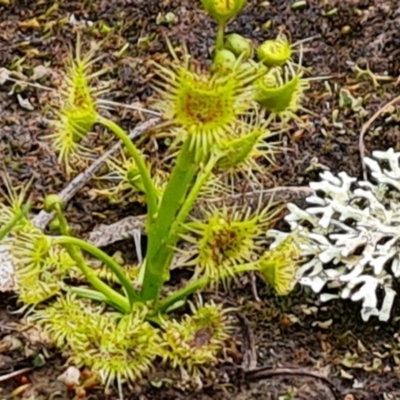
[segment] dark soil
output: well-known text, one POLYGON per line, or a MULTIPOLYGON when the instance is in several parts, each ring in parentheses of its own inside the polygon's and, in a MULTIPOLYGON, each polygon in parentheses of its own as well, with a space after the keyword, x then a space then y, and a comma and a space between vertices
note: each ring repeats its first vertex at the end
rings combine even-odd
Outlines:
MULTIPOLYGON (((312 123, 305 128, 293 122, 283 136, 284 148, 264 182, 267 189, 276 186, 305 186, 327 167, 334 173, 343 170, 356 177, 362 177, 358 140, 362 126, 375 112, 398 94, 397 78, 400 73, 400 5, 399 1, 371 0, 307 0, 304 9, 292 10, 290 1, 274 0, 249 0, 245 10, 227 29, 247 36, 259 43, 281 31, 288 33, 294 42, 313 37, 305 45, 304 66, 311 68, 311 76, 329 78, 314 82, 304 101, 303 119, 312 123), (267 31, 260 28, 269 19, 273 23, 267 31), (375 74, 356 73, 355 66, 375 74), (327 15, 334 7, 338 11, 332 16, 327 15)), ((126 104, 146 104, 152 92, 149 85, 153 74, 149 61, 168 57, 163 36, 167 35, 174 43, 185 42, 196 59, 209 60, 214 38, 215 24, 200 9, 198 0, 157 0, 75 1, 61 0, 57 2, 11 0, 11 5, 0 5, 0 67, 17 70, 29 77, 37 65, 49 68, 49 73, 37 82, 45 86, 58 87, 69 45, 74 46, 77 30, 83 32, 82 41, 87 44, 90 40, 103 41, 101 65, 110 69, 106 77, 111 83, 112 90, 107 98, 126 104), (175 13, 173 24, 165 23, 167 12, 175 13), (116 55, 126 43, 130 45, 122 58, 116 55)), ((387 323, 360 321, 358 304, 339 302, 320 305, 312 295, 299 289, 287 297, 277 297, 259 281, 258 290, 262 302, 256 302, 247 282, 223 296, 239 309, 248 322, 237 334, 240 354, 250 354, 249 332, 253 334, 258 366, 297 368, 326 375, 339 390, 343 399, 400 399, 400 351, 398 317, 387 323)), ((68 181, 45 137, 49 130, 44 117, 48 114, 51 97, 47 91, 39 88, 14 86, 8 82, 0 87, 0 166, 11 176, 13 183, 25 185, 31 178, 36 212, 40 209, 44 194, 61 190, 68 181), (17 95, 29 100, 33 111, 21 108, 17 95)), ((228 361, 214 371, 216 378, 204 390, 188 393, 175 389, 157 389, 146 382, 124 393, 126 399, 279 399, 334 399, 325 383, 309 377, 276 377, 257 383, 248 384, 239 368, 244 358, 233 349, 227 349, 228 361)), ((59 354, 46 349, 46 365, 0 384, 0 399, 8 399, 16 388, 28 383, 24 398, 39 399, 74 398, 56 378, 65 370, 64 361, 59 354)), ((80 233, 89 232, 96 224, 114 222, 129 214, 142 212, 140 206, 111 206, 103 199, 90 200, 90 183, 67 205, 68 217, 80 233)), ((400 148, 399 109, 395 107, 377 119, 365 136, 366 154, 376 149, 400 148)), ((0 377, 28 366, 42 348, 39 340, 35 345, 26 344, 23 352, 0 353, 0 377)), ((0 297, 0 338, 11 333, 25 344, 27 340, 20 328, 13 298, 6 294, 0 297)), ((129 131, 146 116, 122 108, 113 111, 113 118, 129 131)), ((116 392, 105 395, 101 389, 90 391, 89 399, 117 399, 116 392)), ((99 131, 96 140, 101 150, 112 144, 112 137, 99 131)))

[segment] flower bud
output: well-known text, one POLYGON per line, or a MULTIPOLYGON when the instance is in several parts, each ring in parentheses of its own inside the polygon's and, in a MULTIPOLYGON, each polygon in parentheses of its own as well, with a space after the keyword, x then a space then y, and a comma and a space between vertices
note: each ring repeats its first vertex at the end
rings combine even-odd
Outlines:
POLYGON ((65 119, 65 127, 70 130, 71 135, 71 139, 75 142, 79 142, 88 132, 92 130, 95 123, 97 119, 97 115, 94 108, 89 107, 85 108, 80 108, 76 106, 70 105, 64 109, 64 115, 60 116, 65 119))
POLYGON ((55 211, 55 207, 58 205, 62 206, 63 203, 61 198, 59 195, 53 194, 49 194, 51 195, 47 195, 44 200, 44 210, 49 213, 55 211))
POLYGON ((259 47, 257 51, 257 55, 258 59, 268 67, 281 66, 285 64, 289 60, 291 56, 291 48, 290 44, 288 40, 285 35, 279 35, 276 39, 272 40, 268 40, 262 43, 259 47))
POLYGON ((238 14, 244 6, 248 0, 201 0, 204 8, 210 16, 212 16, 219 23, 224 23, 238 14))
POLYGON ((234 33, 226 36, 225 44, 225 48, 229 50, 233 53, 238 57, 241 56, 244 61, 252 57, 253 51, 253 47, 251 41, 242 36, 234 33))
POLYGON ((225 71, 227 72, 232 71, 236 63, 236 57, 235 55, 232 51, 224 49, 223 50, 219 50, 216 54, 213 61, 212 70, 213 72, 218 71, 225 71))

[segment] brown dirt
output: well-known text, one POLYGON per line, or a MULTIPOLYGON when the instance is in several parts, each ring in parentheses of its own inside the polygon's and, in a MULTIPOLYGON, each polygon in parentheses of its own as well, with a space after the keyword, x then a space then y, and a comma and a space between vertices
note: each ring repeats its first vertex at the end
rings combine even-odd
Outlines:
MULTIPOLYGON (((250 0, 244 12, 229 26, 229 31, 243 34, 258 42, 273 37, 281 30, 290 34, 293 41, 316 37, 305 45, 304 66, 312 68, 312 76, 330 76, 329 80, 314 82, 303 105, 313 113, 304 113, 304 119, 310 121, 312 128, 305 129, 294 122, 283 136, 285 146, 271 174, 265 179, 265 186, 302 186, 315 179, 325 166, 336 172, 343 170, 356 177, 362 177, 358 141, 361 126, 381 107, 398 94, 396 79, 400 73, 400 3, 395 0, 351 0, 344 2, 333 0, 308 0, 305 9, 292 10, 289 1, 273 0, 269 2, 250 0), (357 75, 351 65, 371 69, 375 74, 394 77, 392 81, 378 80, 376 87, 368 75, 357 75), (346 88, 354 99, 363 100, 360 106, 343 101, 346 88), (259 27, 269 19, 273 26, 265 32, 259 27), (337 7, 337 15, 329 17, 324 14, 337 7)), ((168 57, 162 36, 167 35, 174 41, 185 41, 195 58, 208 60, 216 26, 199 8, 196 0, 144 0, 31 2, 19 0, 12 5, 0 6, 0 67, 10 68, 21 60, 21 71, 29 77, 34 66, 45 65, 52 71, 38 83, 57 88, 69 44, 73 46, 77 28, 67 22, 73 17, 82 24, 92 21, 94 26, 79 29, 84 31, 83 42, 104 40, 101 65, 111 67, 107 77, 113 86, 108 98, 127 104, 138 103, 145 105, 152 91, 148 87, 153 74, 148 60, 168 57), (173 25, 157 24, 167 12, 173 12, 177 18, 173 25), (130 44, 123 58, 118 58, 116 54, 126 42, 130 44), (101 33, 101 27, 105 22, 111 29, 110 34, 101 33)), ((385 324, 373 320, 367 323, 361 322, 358 305, 346 301, 320 305, 311 293, 298 290, 287 297, 279 298, 259 282, 260 304, 254 301, 248 283, 229 294, 229 301, 240 309, 249 322, 249 330, 253 332, 258 366, 301 368, 327 374, 345 399, 400 399, 398 317, 385 324)), ((65 178, 44 136, 49 132, 43 115, 47 115, 50 96, 44 89, 15 87, 11 95, 12 84, 7 83, 0 87, 0 165, 11 175, 13 182, 25 184, 32 178, 36 211, 45 193, 58 191, 64 186, 65 178), (18 103, 17 93, 33 105, 34 111, 24 110, 18 103)), ((268 379, 259 384, 246 384, 238 368, 241 356, 216 370, 218 380, 202 391, 191 393, 170 389, 157 389, 146 383, 124 394, 126 399, 238 399, 332 399, 325 385, 310 378, 287 377, 268 379)), ((31 384, 32 399, 73 398, 56 379, 63 370, 63 361, 57 353, 49 353, 45 366, 27 374, 25 378, 8 380, 0 391, 0 398, 5 399, 27 379, 31 384)), ((68 205, 68 218, 83 232, 89 231, 98 223, 115 221, 133 212, 140 213, 139 206, 113 207, 103 200, 90 201, 88 184, 68 205)), ((399 148, 399 109, 395 107, 374 123, 365 138, 367 155, 375 149, 399 148)), ((11 332, 24 342, 25 338, 17 329, 18 317, 9 313, 17 308, 9 294, 0 296, 0 339, 11 332)), ((32 359, 43 349, 38 345, 33 349, 0 355, 0 376, 32 364, 32 359)), ((136 112, 120 109, 113 112, 113 118, 129 131, 144 117, 136 112)), ((101 390, 93 390, 88 399, 117 399, 115 392, 106 396, 101 390)), ((97 140, 103 147, 111 142, 111 136, 98 131, 97 140)), ((249 349, 243 333, 237 332, 244 344, 239 349, 244 353, 249 349)))

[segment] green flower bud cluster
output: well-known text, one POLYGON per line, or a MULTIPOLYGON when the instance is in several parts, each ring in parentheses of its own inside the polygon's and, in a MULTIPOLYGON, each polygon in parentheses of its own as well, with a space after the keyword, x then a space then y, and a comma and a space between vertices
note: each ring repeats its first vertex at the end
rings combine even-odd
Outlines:
POLYGON ((247 0, 201 0, 204 8, 209 14, 211 16, 219 23, 225 23, 229 20, 237 15, 242 9, 246 5, 247 0))
POLYGON ((216 42, 216 49, 213 62, 212 71, 224 74, 228 74, 237 71, 248 73, 259 78, 252 82, 254 89, 254 100, 263 108, 270 112, 273 117, 278 116, 284 121, 293 118, 301 121, 295 114, 300 107, 300 100, 304 90, 309 87, 307 80, 303 79, 301 66, 295 71, 292 64, 292 46, 286 35, 280 33, 276 39, 265 40, 255 51, 252 41, 236 33, 232 33, 224 37, 226 23, 240 12, 246 4, 246 0, 202 0, 203 8, 218 22, 218 30, 216 42), (258 64, 251 60, 256 52, 258 64))

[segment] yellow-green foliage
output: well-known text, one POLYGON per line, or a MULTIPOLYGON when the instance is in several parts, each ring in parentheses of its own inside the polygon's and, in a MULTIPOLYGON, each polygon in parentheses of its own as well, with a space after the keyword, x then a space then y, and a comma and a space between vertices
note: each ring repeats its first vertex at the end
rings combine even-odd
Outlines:
POLYGON ((176 127, 174 131, 178 141, 183 142, 189 136, 192 148, 196 149, 200 158, 208 154, 211 150, 215 151, 214 146, 220 147, 223 140, 229 139, 230 129, 240 122, 240 116, 251 108, 252 92, 249 81, 254 80, 247 71, 240 71, 237 64, 228 75, 219 69, 215 73, 197 68, 189 61, 189 56, 186 54, 184 63, 176 59, 167 67, 156 65, 159 78, 156 82, 155 89, 160 95, 160 99, 154 103, 154 107, 162 112, 166 119, 175 123, 176 127))
POLYGON ((299 250, 293 240, 289 238, 274 249, 265 252, 259 261, 259 270, 264 278, 276 291, 280 295, 287 295, 292 291, 296 283, 295 275, 298 266, 299 254, 299 250))
POLYGON ((92 146, 84 143, 95 124, 99 123, 114 133, 126 146, 120 157, 108 160, 109 173, 104 178, 118 182, 98 190, 94 195, 108 196, 113 203, 122 203, 140 194, 145 199, 147 207, 146 231, 147 239, 146 259, 140 268, 127 267, 85 241, 73 237, 63 212, 61 199, 56 196, 48 197, 45 210, 55 213, 60 236, 46 235, 24 217, 14 219, 21 213, 27 190, 16 189, 6 180, 8 193, 0 207, 0 225, 15 225, 6 242, 10 248, 18 284, 18 299, 25 305, 35 305, 29 320, 42 326, 57 346, 69 354, 71 363, 90 368, 107 387, 114 382, 131 384, 144 376, 148 377, 154 364, 161 361, 182 373, 182 377, 199 379, 215 364, 232 328, 227 309, 213 303, 191 307, 191 312, 173 320, 168 314, 182 305, 194 293, 205 287, 215 287, 221 282, 226 285, 233 276, 249 271, 258 272, 280 295, 288 294, 296 284, 297 250, 293 243, 285 242, 275 249, 265 253, 266 234, 280 208, 272 204, 252 208, 227 205, 204 206, 208 201, 225 196, 236 196, 235 184, 244 180, 251 189, 263 189, 260 183, 273 160, 278 145, 271 142, 270 123, 296 118, 308 80, 303 78, 304 70, 293 65, 290 42, 283 36, 263 43, 257 53, 260 62, 252 61, 253 45, 243 37, 232 35, 223 40, 224 25, 244 7, 246 0, 202 0, 205 9, 219 24, 214 64, 209 68, 192 60, 185 48, 182 61, 168 41, 173 59, 170 63, 156 64, 155 98, 152 106, 160 112, 163 122, 159 127, 163 137, 175 138, 166 157, 174 158, 163 172, 156 169, 162 162, 150 164, 145 149, 138 149, 119 125, 101 115, 98 110, 99 92, 91 87, 91 80, 104 71, 93 71, 95 47, 85 56, 81 56, 79 42, 77 52, 69 61, 56 115, 55 131, 49 136, 69 174, 77 162, 91 155, 92 146), (189 260, 176 266, 193 270, 192 277, 177 290, 163 288, 168 282, 175 254, 182 250, 189 260), (196 218, 191 214, 196 204, 196 218), (100 262, 101 268, 91 268, 100 262))
POLYGON ((205 9, 209 14, 211 16, 219 22, 226 22, 230 19, 236 16, 246 4, 247 0, 201 0, 202 4, 205 9))
POLYGON ((99 71, 95 73, 91 73, 92 65, 98 60, 94 59, 94 53, 98 50, 96 47, 91 49, 86 56, 82 57, 80 41, 78 41, 75 55, 71 55, 68 61, 68 65, 62 88, 60 92, 60 101, 57 107, 54 111, 57 118, 52 121, 54 132, 47 137, 52 140, 54 149, 58 153, 60 162, 65 165, 67 173, 71 172, 76 169, 71 166, 84 158, 91 157, 91 150, 86 146, 81 146, 81 141, 92 129, 97 119, 97 111, 96 96, 100 93, 93 89, 90 83, 93 78, 103 73, 105 71, 99 71))
POLYGON ((141 377, 143 373, 150 369, 155 358, 163 353, 163 345, 159 331, 146 322, 147 310, 142 306, 138 305, 130 315, 121 316, 105 311, 103 307, 72 296, 61 296, 49 306, 34 313, 29 319, 41 325, 59 347, 71 352, 71 361, 78 366, 85 366, 91 368, 107 386, 115 380, 121 383, 128 380, 132 382, 141 377))
POLYGON ((258 47, 257 54, 259 61, 260 61, 269 68, 285 65, 291 58, 292 52, 291 45, 288 39, 285 35, 279 35, 276 39, 272 40, 268 40, 264 42, 258 47))
POLYGON ((179 368, 184 369, 188 376, 194 376, 202 375, 207 367, 217 363, 217 356, 222 349, 224 344, 229 337, 231 328, 226 311, 220 306, 213 303, 209 303, 196 308, 192 305, 192 315, 186 315, 179 321, 173 319, 165 321, 162 325, 164 330, 163 339, 166 346, 165 357, 171 364, 173 368, 179 368))
POLYGON ((253 212, 249 209, 242 211, 233 208, 225 207, 220 208, 214 207, 204 212, 203 219, 185 224, 185 233, 183 238, 194 245, 192 252, 194 259, 188 263, 195 266, 197 276, 207 276, 210 280, 211 284, 215 285, 221 281, 226 282, 239 272, 235 267, 239 267, 245 264, 251 263, 259 257, 265 242, 265 233, 273 217, 272 213, 267 210, 253 212))

